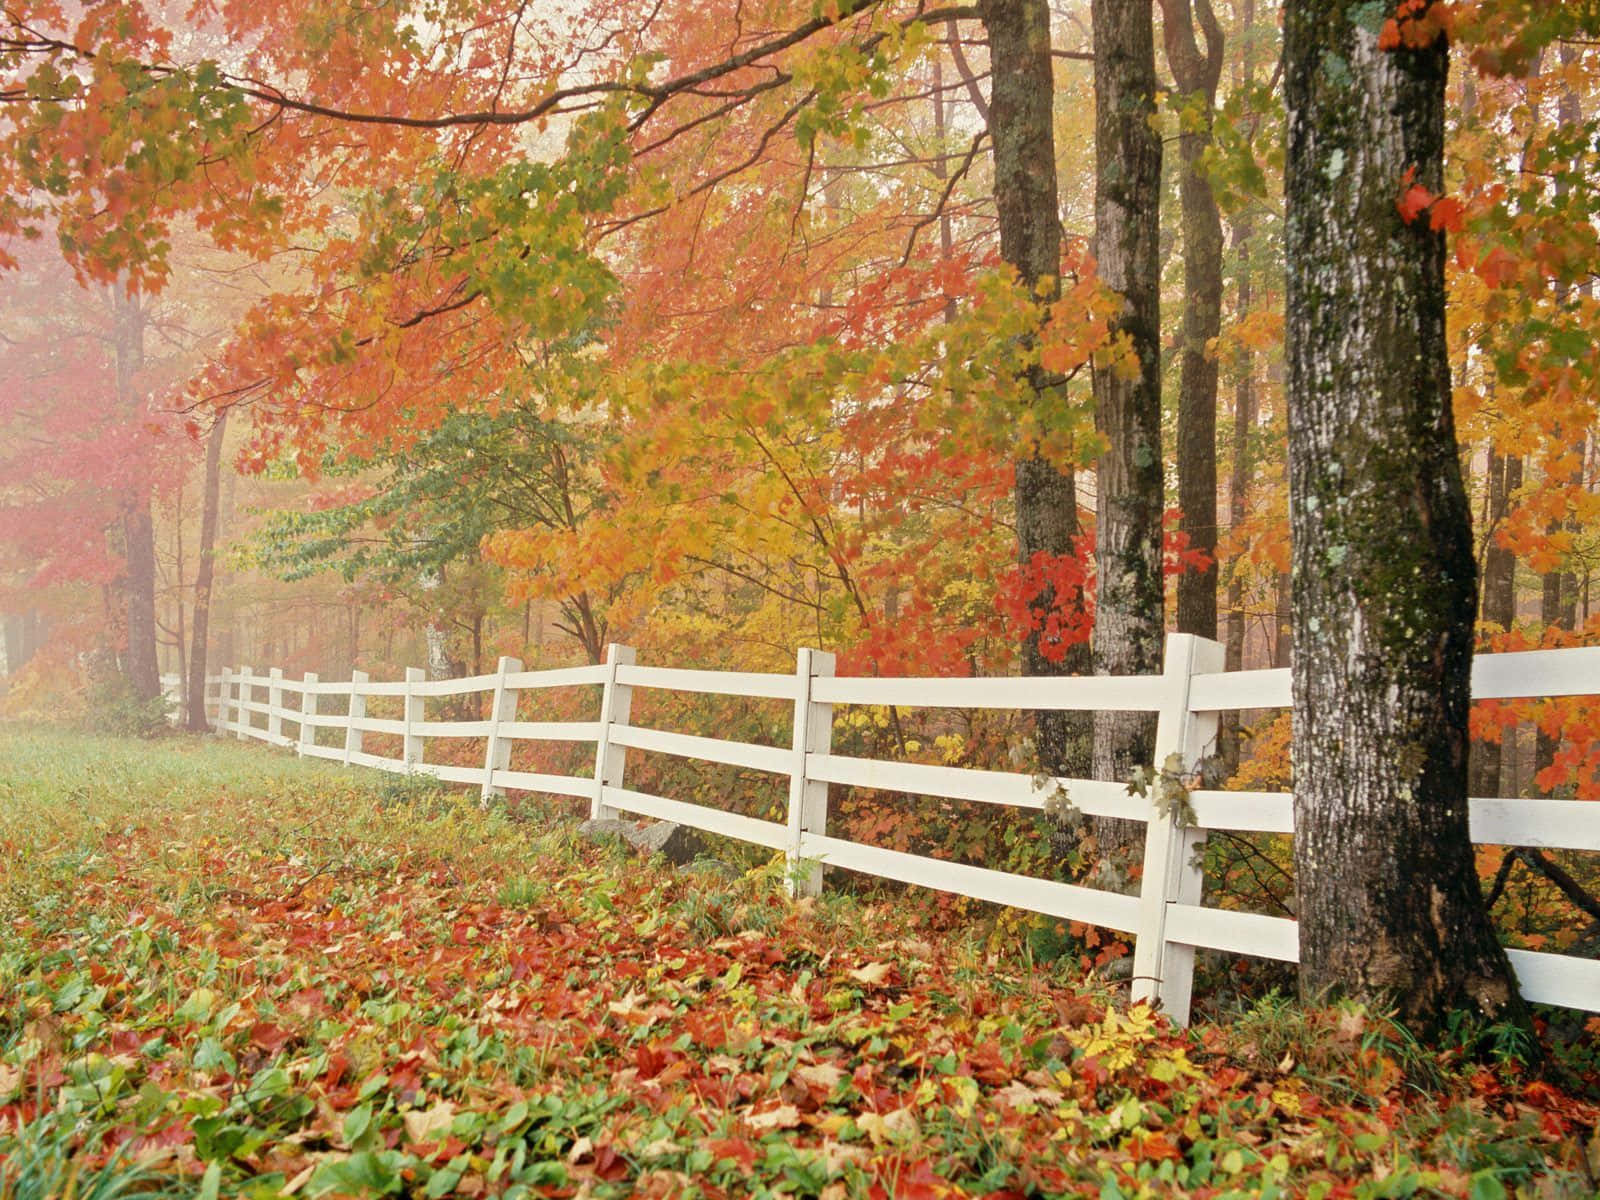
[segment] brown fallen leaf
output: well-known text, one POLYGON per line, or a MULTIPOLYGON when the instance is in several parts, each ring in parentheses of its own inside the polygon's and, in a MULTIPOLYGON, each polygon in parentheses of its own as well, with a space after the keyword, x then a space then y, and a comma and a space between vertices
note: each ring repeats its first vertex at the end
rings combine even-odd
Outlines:
POLYGON ((313 1162, 298 1173, 285 1184, 281 1190, 281 1194, 285 1196, 292 1196, 302 1188, 310 1179, 314 1173, 318 1164, 313 1162))
POLYGON ((846 1071, 832 1063, 819 1063, 812 1065, 802 1065, 793 1071, 793 1076, 808 1085, 830 1093, 846 1075, 846 1071))

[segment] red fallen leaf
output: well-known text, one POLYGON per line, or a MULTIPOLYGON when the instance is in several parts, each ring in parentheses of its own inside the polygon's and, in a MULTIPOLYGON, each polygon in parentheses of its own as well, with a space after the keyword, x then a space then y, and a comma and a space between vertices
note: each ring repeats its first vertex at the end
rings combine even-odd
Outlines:
POLYGON ((893 1200, 947 1200, 951 1196, 960 1194, 949 1182, 935 1172, 927 1159, 921 1159, 892 1176, 894 1185, 893 1200))
POLYGON ((751 1171, 760 1156, 755 1146, 748 1141, 736 1139, 716 1139, 705 1143, 705 1148, 719 1160, 726 1159, 734 1161, 745 1171, 751 1171))
POLYGON ((614 1147, 608 1143, 597 1148, 594 1157, 594 1173, 601 1179, 608 1182, 615 1182, 628 1176, 631 1170, 628 1161, 617 1153, 614 1147))
POLYGON ((294 1032, 269 1022, 261 1022, 251 1028, 249 1038, 251 1044, 264 1052, 271 1054, 279 1053, 288 1044, 294 1040, 294 1032))

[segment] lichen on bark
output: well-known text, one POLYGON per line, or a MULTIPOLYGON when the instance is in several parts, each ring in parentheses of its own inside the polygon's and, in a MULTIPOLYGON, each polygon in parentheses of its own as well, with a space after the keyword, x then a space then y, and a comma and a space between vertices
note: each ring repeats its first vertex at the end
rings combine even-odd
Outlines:
POLYGON ((1407 223, 1396 202, 1410 181, 1442 191, 1447 44, 1384 50, 1367 3, 1292 0, 1285 7, 1285 91, 1290 114, 1287 195, 1290 494, 1293 555, 1296 844, 1302 995, 1350 994, 1393 1003, 1406 1021, 1427 1034, 1459 1008, 1496 1020, 1527 1021, 1506 957, 1484 909, 1467 828, 1467 719, 1476 586, 1470 520, 1452 421, 1445 335, 1444 238, 1423 219, 1407 223))

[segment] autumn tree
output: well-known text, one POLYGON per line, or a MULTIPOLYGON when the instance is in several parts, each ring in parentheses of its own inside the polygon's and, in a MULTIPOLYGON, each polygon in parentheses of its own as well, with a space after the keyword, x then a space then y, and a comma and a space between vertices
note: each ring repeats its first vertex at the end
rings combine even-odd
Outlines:
MULTIPOLYGON (((1001 257, 1016 270, 1019 281, 1045 308, 1060 297, 1062 260, 1052 102, 1054 93, 1049 6, 1042 0, 988 0, 978 7, 989 42, 992 84, 987 122, 994 155, 994 199, 998 213, 1001 257)), ((1051 458, 1036 437, 1020 448, 1014 464, 1018 559, 1025 565, 1074 555, 1079 532, 1075 474, 1068 465, 1051 458)), ((1040 711, 1034 718, 1040 765, 1051 774, 1081 777, 1089 767, 1082 724, 1065 713, 1040 711)), ((1027 675, 1082 673, 1088 669, 1088 646, 1081 643, 1064 653, 1051 653, 1036 630, 1028 633, 1022 642, 1022 671, 1027 675)), ((1059 384, 1040 362, 1029 366, 1026 386, 1037 398, 1059 384)), ((1043 609, 1054 607, 1058 598, 1048 593, 1031 601, 1043 609)))
MULTIPOLYGON (((1092 649, 1096 673, 1126 675, 1159 673, 1162 664, 1164 593, 1162 566, 1163 464, 1161 443, 1159 210, 1162 142, 1153 122, 1156 92, 1152 0, 1094 0, 1091 10, 1095 59, 1095 252, 1100 279, 1122 299, 1110 333, 1128 352, 1124 358, 1103 361, 1094 373, 1095 421, 1107 447, 1097 462, 1096 557, 1097 587, 1092 649)), ((1100 779, 1125 779, 1150 760, 1154 727, 1148 713, 1097 712, 1094 719, 1094 771, 1100 779)), ((1119 839, 1116 826, 1104 826, 1102 837, 1119 839)))
POLYGON ((1454 1009, 1496 1020, 1527 1021, 1526 1011, 1479 891, 1467 821, 1467 720, 1476 592, 1470 520, 1454 432, 1445 328, 1444 237, 1427 208, 1442 189, 1445 85, 1450 51, 1437 4, 1410 5, 1398 21, 1367 4, 1294 0, 1285 7, 1285 83, 1290 122, 1286 181, 1291 515, 1293 533, 1295 838, 1302 995, 1317 1001, 1331 990, 1395 1003, 1405 1021, 1436 1031, 1454 1009))

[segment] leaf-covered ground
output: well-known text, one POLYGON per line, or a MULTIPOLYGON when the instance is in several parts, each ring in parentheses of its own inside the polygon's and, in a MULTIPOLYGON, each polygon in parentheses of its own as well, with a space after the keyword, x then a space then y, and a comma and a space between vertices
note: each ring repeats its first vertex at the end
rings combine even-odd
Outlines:
POLYGON ((0 1199, 139 1191, 183 1195, 829 1196, 1591 1196, 1588 1135, 1597 1110, 1505 1068, 1453 1066, 1419 1054, 1383 1024, 1353 1009, 1302 1016, 1266 1003, 1228 1027, 1175 1032, 1160 1018, 917 926, 891 897, 789 904, 775 872, 670 871, 570 839, 570 823, 480 812, 475 801, 312 765, 260 748, 178 738, 150 745, 0 729, 0 1199))

